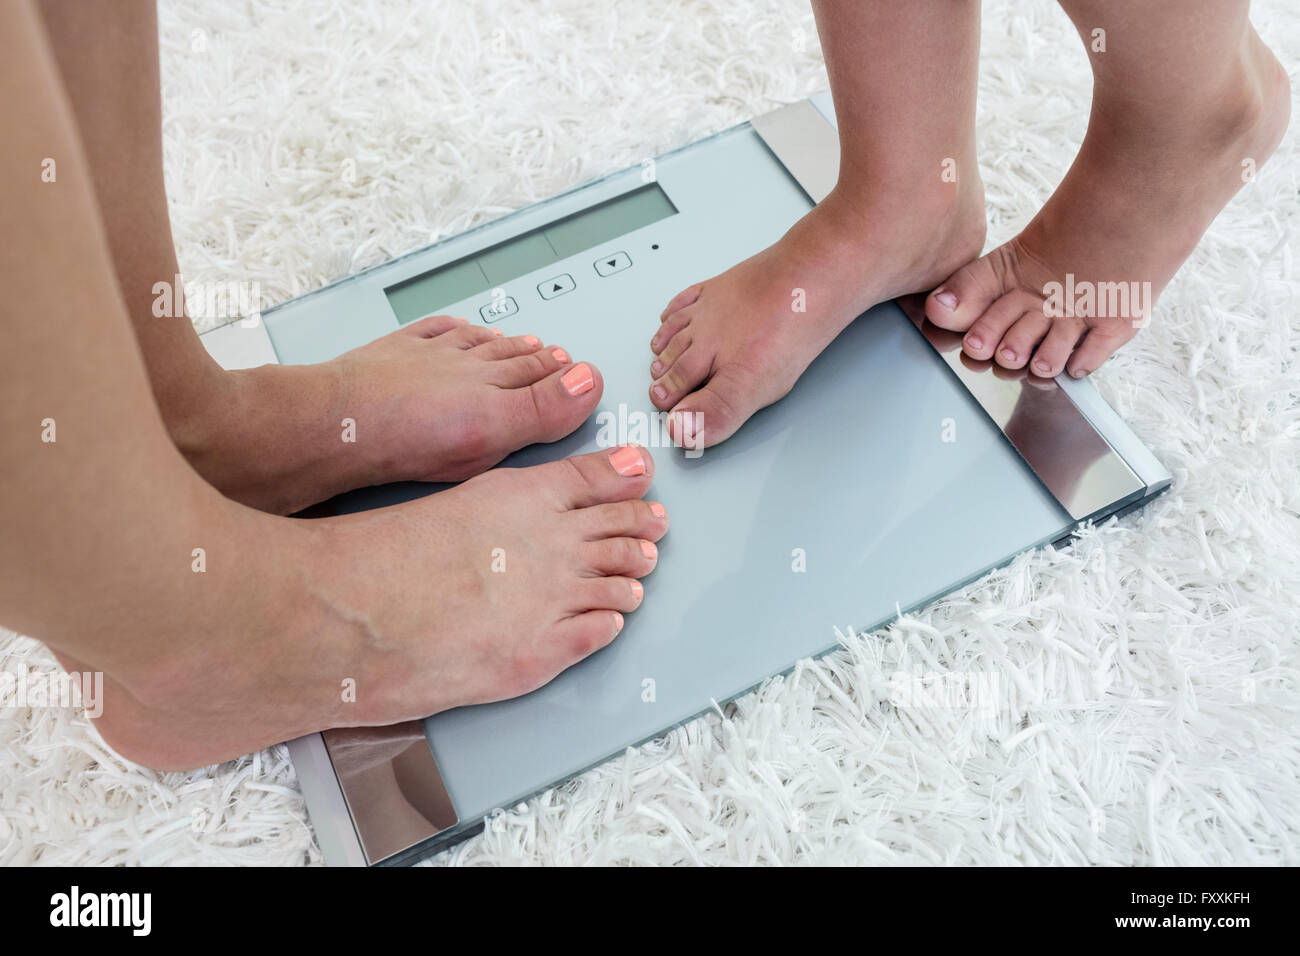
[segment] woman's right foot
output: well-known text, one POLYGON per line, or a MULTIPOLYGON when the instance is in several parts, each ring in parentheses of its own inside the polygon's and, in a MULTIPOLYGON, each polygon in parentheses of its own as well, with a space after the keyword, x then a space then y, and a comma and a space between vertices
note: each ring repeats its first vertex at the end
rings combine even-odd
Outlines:
POLYGON ((251 524, 238 549, 214 552, 206 574, 190 575, 196 591, 177 600, 212 601, 214 585, 228 598, 229 620, 195 622, 192 633, 176 634, 175 653, 139 681, 106 679, 104 714, 95 722, 106 742, 128 759, 159 769, 191 768, 227 759, 306 733, 337 726, 386 725, 461 706, 525 695, 614 639, 643 598, 641 579, 653 570, 668 520, 663 506, 641 500, 653 477, 653 459, 643 447, 625 446, 530 468, 494 470, 439 494, 385 509, 314 521, 287 521, 239 509, 224 522, 251 524), (238 564, 263 559, 283 576, 264 588, 238 564), (275 601, 269 613, 258 601, 275 601))

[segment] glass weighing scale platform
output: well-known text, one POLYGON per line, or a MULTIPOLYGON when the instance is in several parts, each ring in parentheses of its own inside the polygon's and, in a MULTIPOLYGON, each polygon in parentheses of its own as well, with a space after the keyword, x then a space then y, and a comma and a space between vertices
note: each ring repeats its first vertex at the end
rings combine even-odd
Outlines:
MULTIPOLYGON (((473 834, 493 809, 511 807, 755 687, 768 677, 837 647, 839 632, 870 630, 956 589, 1029 549, 1067 539, 1079 525, 1133 510, 1168 487, 1170 476, 1087 381, 1016 376, 961 358, 959 337, 923 323, 914 302, 877 305, 850 325, 812 365, 785 399, 755 415, 733 438, 696 456, 640 438, 655 454, 656 476, 647 498, 664 502, 673 520, 655 571, 645 579, 647 598, 614 642, 531 694, 513 700, 459 709, 394 727, 325 731, 289 743, 321 849, 330 864, 409 863, 473 834)), ((687 285, 713 276, 774 242, 832 188, 837 177, 838 143, 830 97, 821 93, 664 156, 653 163, 604 178, 277 306, 256 324, 237 321, 202 336, 211 353, 228 367, 325 361, 427 314, 450 313, 514 334, 533 333, 600 367, 607 387, 595 416, 561 442, 524 449, 499 467, 529 465, 598 449, 601 411, 618 421, 659 415, 648 399, 648 345, 665 303, 687 285)), ((334 513, 377 507, 438 491, 441 485, 403 484, 352 492, 327 504, 334 513)))

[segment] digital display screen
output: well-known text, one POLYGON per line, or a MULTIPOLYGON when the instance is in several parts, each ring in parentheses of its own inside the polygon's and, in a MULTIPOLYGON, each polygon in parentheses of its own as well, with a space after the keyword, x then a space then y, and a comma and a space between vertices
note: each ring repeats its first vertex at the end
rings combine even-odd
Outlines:
POLYGON ((439 309, 491 289, 544 266, 597 246, 637 229, 676 214, 677 209, 656 182, 640 188, 454 262, 387 288, 385 292, 399 322, 405 324, 435 312, 439 309))

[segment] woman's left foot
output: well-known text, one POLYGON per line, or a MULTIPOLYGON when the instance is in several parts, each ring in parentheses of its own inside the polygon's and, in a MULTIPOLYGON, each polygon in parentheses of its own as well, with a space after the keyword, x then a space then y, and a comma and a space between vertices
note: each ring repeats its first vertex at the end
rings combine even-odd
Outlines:
POLYGON ((1150 318, 1154 301, 1192 251, 1217 214, 1273 152, 1286 128, 1290 113, 1289 80, 1281 65, 1253 31, 1240 61, 1217 100, 1199 99, 1194 116, 1178 117, 1163 113, 1148 123, 1128 112, 1116 116, 1095 105, 1085 142, 1061 185, 1020 235, 955 272, 926 298, 926 317, 941 328, 964 332, 963 350, 971 357, 1047 377, 1066 371, 1076 379, 1095 371, 1150 318))
POLYGON ((426 317, 326 363, 302 366, 268 366, 224 374, 194 416, 169 423, 174 441, 199 473, 228 497, 268 512, 290 513, 353 488, 398 481, 457 482, 481 473, 524 446, 560 440, 589 418, 603 391, 599 370, 530 334, 511 337, 446 315, 426 317))

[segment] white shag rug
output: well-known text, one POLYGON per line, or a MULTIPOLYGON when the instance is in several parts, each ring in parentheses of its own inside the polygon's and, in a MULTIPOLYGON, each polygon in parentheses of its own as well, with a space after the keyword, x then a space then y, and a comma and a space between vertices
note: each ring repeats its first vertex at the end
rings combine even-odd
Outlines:
MULTIPOLYGON (((1300 748, 1297 649, 1300 644, 1300 291, 1292 237, 1300 223, 1296 120, 1275 158, 1219 219, 1162 300, 1153 323, 1097 377, 1105 395, 1175 474, 1175 489, 1141 514, 1087 534, 1069 551, 1032 553, 932 608, 771 683, 730 707, 489 821, 486 832, 438 858, 439 863, 903 863, 1300 864, 1300 748), (891 702, 899 673, 974 675, 997 688, 992 714, 938 700, 891 702)), ((811 15, 802 0, 672 0, 659 4, 581 0, 445 2, 294 0, 163 0, 161 7, 168 181, 181 264, 189 281, 257 280, 273 302, 735 123, 826 86, 811 15)), ((112 756, 77 712, 0 710, 0 863, 314 863, 320 860, 283 746, 195 774, 154 774, 112 756)), ((1084 130, 1091 80, 1078 37, 1052 1, 990 0, 985 9, 979 131, 993 245, 1028 221, 1067 167, 1084 130)), ((1300 11, 1288 0, 1256 0, 1253 20, 1293 73, 1300 58, 1300 11)), ((54 661, 34 640, 0 634, 0 668, 47 672, 54 661)))

